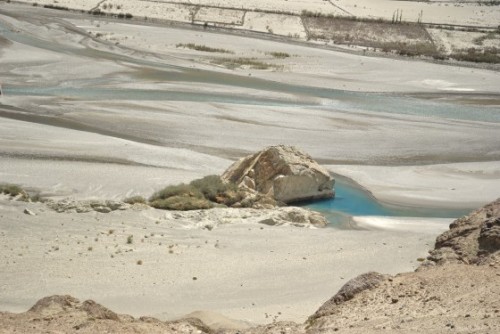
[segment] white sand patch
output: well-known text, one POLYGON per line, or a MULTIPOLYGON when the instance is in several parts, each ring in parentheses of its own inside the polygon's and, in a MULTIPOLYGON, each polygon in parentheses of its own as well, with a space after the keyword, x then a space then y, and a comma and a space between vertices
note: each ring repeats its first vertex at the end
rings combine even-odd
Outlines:
MULTIPOLYGON (((304 10, 309 10, 314 12, 331 13, 340 13, 341 11, 336 7, 332 5, 329 1, 319 0, 310 0, 306 1, 300 0, 275 1, 261 0, 192 0, 188 1, 194 5, 199 5, 236 8, 241 9, 275 11, 280 11, 299 14, 304 10)), ((185 0, 167 0, 170 2, 185 3, 185 0)))
POLYGON ((475 162, 473 163, 464 163, 418 166, 329 166, 330 170, 353 179, 368 190, 378 199, 390 203, 406 205, 421 205, 429 207, 478 207, 496 199, 500 196, 500 162, 475 162))
POLYGON ((155 191, 170 184, 185 182, 211 174, 220 174, 231 162, 226 160, 188 150, 150 145, 84 132, 32 123, 10 120, 2 118, 0 123, 1 137, 0 142, 2 157, 0 161, 0 182, 21 184, 25 186, 38 188, 46 193, 58 196, 72 196, 80 198, 94 197, 119 199, 136 194, 148 197, 155 191), (19 133, 30 134, 19 139, 19 133))
POLYGON ((232 318, 257 323, 269 323, 272 319, 302 322, 349 279, 361 273, 372 270, 393 274, 414 269, 418 264, 417 258, 425 257, 427 249, 432 247, 435 236, 426 231, 415 233, 384 230, 358 231, 329 228, 319 229, 307 229, 287 226, 273 227, 249 223, 224 224, 212 230, 178 228, 175 220, 165 219, 162 211, 156 210, 115 212, 108 214, 90 213, 80 214, 56 213, 39 204, 30 204, 0 200, 0 232, 2 269, 0 273, 0 309, 6 311, 20 311, 28 308, 41 297, 54 294, 70 294, 81 299, 92 299, 118 312, 136 315, 154 315, 167 320, 199 310, 210 310, 232 318), (25 206, 34 212, 36 216, 29 216, 23 213, 25 206), (133 235, 133 243, 127 244, 127 237, 133 235))
POLYGON ((104 12, 116 14, 132 14, 133 16, 165 20, 185 22, 192 22, 194 14, 196 10, 193 6, 187 6, 168 3, 163 3, 155 1, 118 0, 107 0, 99 5, 99 9, 104 12))
POLYGON ((372 229, 378 229, 394 231, 402 231, 420 233, 424 232, 437 235, 447 230, 449 225, 454 220, 447 218, 425 218, 403 217, 364 216, 356 216, 352 218, 355 225, 365 228, 372 229))
POLYGON ((272 33, 278 35, 302 38, 306 38, 306 33, 300 17, 287 15, 252 12, 247 12, 245 16, 245 21, 242 28, 254 31, 269 33, 272 33))
POLYGON ((195 19, 194 17, 195 22, 208 22, 216 24, 243 25, 245 12, 240 10, 225 9, 206 7, 202 7, 196 12, 195 19))
POLYGON ((453 87, 455 84, 452 82, 447 81, 443 80, 438 80, 426 79, 422 81, 423 85, 438 89, 438 90, 449 91, 457 91, 468 92, 475 91, 475 89, 469 88, 453 87))

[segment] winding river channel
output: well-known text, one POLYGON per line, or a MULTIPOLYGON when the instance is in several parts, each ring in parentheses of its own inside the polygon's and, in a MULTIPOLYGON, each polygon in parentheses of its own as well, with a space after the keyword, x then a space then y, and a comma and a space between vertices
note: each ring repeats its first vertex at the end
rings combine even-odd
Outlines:
MULTIPOLYGON (((252 105, 271 107, 282 106, 293 108, 311 107, 327 110, 333 109, 345 112, 360 112, 370 115, 378 113, 424 117, 435 117, 457 121, 470 121, 500 123, 500 108, 496 106, 471 105, 401 94, 356 92, 333 89, 295 85, 239 75, 202 69, 193 69, 106 50, 62 43, 55 40, 42 39, 35 34, 29 34, 15 29, 0 18, 0 35, 7 40, 33 48, 82 58, 92 61, 107 61, 117 63, 134 70, 127 74, 127 81, 139 80, 153 82, 205 85, 224 88, 215 92, 183 89, 147 89, 135 87, 115 87, 107 78, 75 78, 60 80, 49 80, 43 83, 22 81, 3 86, 4 95, 14 97, 56 98, 73 101, 106 101, 110 100, 131 101, 171 101, 230 104, 234 107, 252 105), (245 93, 241 94, 229 92, 234 88, 258 93, 252 95, 245 93), (258 92, 273 92, 279 94, 259 96, 258 92), (301 99, 284 98, 283 96, 301 96, 301 99)), ((308 204, 308 207, 329 213, 339 212, 349 215, 416 216, 441 217, 458 217, 470 209, 453 210, 422 208, 405 208, 385 205, 380 203, 369 193, 354 183, 341 178, 337 178, 335 199, 308 204)))

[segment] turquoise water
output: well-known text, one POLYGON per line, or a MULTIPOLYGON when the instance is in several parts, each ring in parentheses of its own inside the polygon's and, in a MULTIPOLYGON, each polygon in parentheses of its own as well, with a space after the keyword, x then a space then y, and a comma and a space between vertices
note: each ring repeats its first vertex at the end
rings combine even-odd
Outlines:
POLYGON ((330 220, 335 219, 335 215, 362 216, 384 216, 429 217, 457 218, 466 214, 472 210, 472 208, 456 209, 430 208, 409 207, 386 205, 381 203, 368 192, 353 182, 342 177, 336 176, 336 180, 335 189, 336 193, 335 198, 331 199, 317 201, 310 203, 301 203, 301 205, 314 210, 326 213, 330 220))

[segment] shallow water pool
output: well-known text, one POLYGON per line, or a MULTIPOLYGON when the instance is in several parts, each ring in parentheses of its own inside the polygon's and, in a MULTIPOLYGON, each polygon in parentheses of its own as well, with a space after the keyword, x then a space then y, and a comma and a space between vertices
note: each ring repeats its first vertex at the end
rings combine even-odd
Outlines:
POLYGON ((370 193, 354 182, 344 177, 339 176, 335 176, 336 181, 335 186, 336 193, 335 198, 311 202, 300 203, 300 205, 326 214, 330 221, 335 220, 340 216, 388 216, 411 217, 457 218, 470 212, 473 208, 455 209, 407 207, 383 204, 379 201, 370 193))

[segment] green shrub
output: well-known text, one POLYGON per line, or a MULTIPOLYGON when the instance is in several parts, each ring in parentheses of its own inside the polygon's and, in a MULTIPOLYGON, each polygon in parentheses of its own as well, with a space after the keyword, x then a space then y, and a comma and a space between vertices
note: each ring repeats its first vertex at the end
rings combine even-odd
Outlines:
POLYGON ((155 193, 150 197, 149 201, 152 202, 158 200, 166 199, 170 197, 177 196, 188 195, 192 197, 202 198, 203 196, 201 192, 197 189, 191 185, 181 184, 169 186, 155 193))
POLYGON ((224 183, 218 175, 209 175, 191 182, 190 185, 202 193, 205 198, 212 201, 216 201, 216 197, 224 193, 229 190, 236 190, 236 186, 233 184, 224 183))
POLYGON ((1 193, 12 196, 13 197, 17 196, 21 194, 23 195, 27 193, 19 186, 14 184, 0 184, 0 193, 1 193))
POLYGON ((290 57, 290 54, 283 52, 270 52, 269 54, 275 58, 282 59, 290 57))
POLYGON ((150 203, 151 206, 159 209, 170 210, 178 210, 182 211, 204 209, 208 209, 213 207, 213 203, 204 198, 193 197, 188 195, 177 195, 179 196, 174 196, 164 199, 158 199, 151 202, 150 203))
POLYGON ((142 204, 146 204, 146 202, 147 202, 145 198, 141 196, 133 196, 124 199, 124 202, 132 205, 138 203, 142 204))
POLYGON ((226 183, 221 180, 220 176, 216 175, 211 175, 195 180, 188 184, 182 184, 169 186, 153 194, 149 200, 149 204, 153 207, 161 209, 174 210, 187 210, 206 209, 211 208, 218 204, 229 206, 239 201, 243 198, 236 185, 232 183, 226 183))
POLYGON ((33 190, 29 192, 18 185, 14 184, 0 183, 0 194, 4 194, 8 195, 12 197, 18 197, 19 200, 24 201, 39 202, 43 202, 44 200, 39 192, 33 190))

